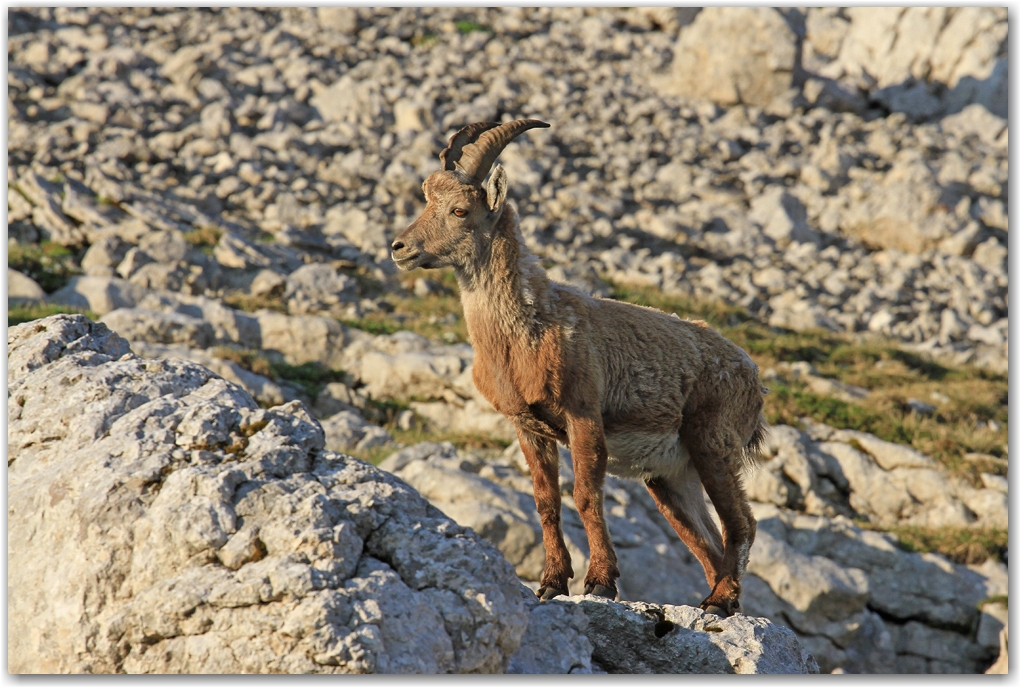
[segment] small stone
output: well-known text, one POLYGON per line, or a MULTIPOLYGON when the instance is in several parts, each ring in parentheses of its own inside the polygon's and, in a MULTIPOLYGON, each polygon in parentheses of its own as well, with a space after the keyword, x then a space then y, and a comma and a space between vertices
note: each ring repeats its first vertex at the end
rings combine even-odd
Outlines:
POLYGON ((252 282, 249 290, 252 296, 261 298, 282 296, 286 287, 286 278, 273 270, 261 269, 252 282))
POLYGON ((911 411, 920 415, 932 415, 937 409, 936 407, 915 398, 909 398, 906 400, 906 404, 910 409, 911 411))
POLYGON ((417 423, 414 412, 410 410, 404 410, 397 416, 396 421, 398 428, 404 431, 408 431, 413 429, 416 427, 417 423))

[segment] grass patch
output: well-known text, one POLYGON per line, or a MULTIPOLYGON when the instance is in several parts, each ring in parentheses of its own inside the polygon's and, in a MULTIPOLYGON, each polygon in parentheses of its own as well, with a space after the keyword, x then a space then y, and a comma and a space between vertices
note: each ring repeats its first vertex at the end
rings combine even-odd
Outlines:
POLYGON ((249 313, 264 309, 287 314, 287 309, 285 304, 280 297, 266 296, 252 296, 239 291, 236 291, 223 296, 224 303, 236 309, 249 313))
POLYGON ((342 371, 331 369, 318 362, 310 362, 297 365, 293 365, 282 362, 275 362, 260 352, 252 349, 239 349, 226 346, 213 348, 212 354, 219 358, 233 362, 245 369, 271 379, 286 381, 298 387, 309 397, 314 399, 328 383, 343 382, 345 377, 342 371))
POLYGON ((400 283, 404 289, 400 294, 389 294, 387 299, 393 307, 392 315, 382 312, 370 313, 358 320, 342 320, 343 324, 377 335, 391 334, 401 330, 409 330, 433 340, 445 343, 468 342, 468 334, 454 274, 452 269, 437 270, 416 270, 400 275, 400 283), (412 291, 414 282, 418 277, 428 279, 439 284, 443 292, 420 297, 414 295, 412 291))
POLYGON ((994 595, 981 600, 978 604, 978 610, 983 609, 985 605, 994 604, 1001 604, 1008 609, 1008 595, 994 595))
POLYGON ((974 452, 1003 457, 1008 435, 1008 381, 1004 375, 971 366, 949 367, 901 348, 895 342, 821 330, 795 332, 773 329, 755 319, 738 306, 664 294, 655 288, 613 284, 612 297, 705 321, 748 352, 763 372, 781 362, 809 361, 821 375, 871 390, 871 396, 860 402, 848 402, 808 391, 803 384, 791 379, 787 383, 767 382, 772 391, 766 398, 765 413, 770 423, 799 424, 799 418, 806 416, 834 427, 867 431, 883 439, 909 445, 935 458, 952 471, 978 479, 978 469, 963 459, 963 453, 974 452), (934 393, 950 399, 939 403, 933 416, 919 416, 905 405, 910 397, 932 402, 934 393), (978 422, 997 421, 999 429, 977 428, 978 422))
POLYGON ((399 325, 383 315, 372 313, 360 319, 341 319, 340 322, 346 326, 362 330, 374 335, 387 335, 392 334, 403 329, 399 325))
POLYGON ((10 306, 8 310, 8 326, 12 327, 23 323, 58 314, 82 314, 95 322, 99 317, 95 312, 88 310, 82 310, 59 304, 26 304, 10 306))
MULTIPOLYGON (((897 536, 899 548, 909 552, 927 552, 938 553, 955 562, 969 565, 982 563, 990 558, 1001 560, 1008 547, 1008 534, 1007 530, 993 529, 981 530, 962 527, 928 528, 912 526, 899 526, 882 530, 897 536)), ((880 529, 870 525, 862 525, 867 529, 880 529)))
POLYGON ((39 244, 8 243, 8 267, 24 273, 36 281, 46 293, 51 293, 63 287, 72 276, 82 273, 75 261, 73 252, 66 247, 56 243, 45 241, 39 244))
POLYGON ((212 248, 218 243, 223 232, 215 227, 208 226, 204 226, 193 230, 184 234, 184 239, 193 246, 201 248, 204 247, 212 248))
MULTIPOLYGON (((449 441, 460 449, 482 451, 503 451, 510 443, 489 436, 446 432, 430 432, 420 428, 408 430, 401 430, 387 423, 386 428, 394 438, 396 442, 407 446, 411 446, 424 442, 440 442, 449 441)), ((348 450, 347 454, 376 465, 390 455, 398 450, 394 445, 378 447, 364 451, 348 450)))
POLYGON ((460 33, 465 34, 469 33, 473 31, 478 31, 492 33, 492 29, 485 26, 469 20, 460 20, 453 23, 460 33))
POLYGON ((434 44, 438 39, 435 34, 414 35, 410 40, 411 44, 414 46, 428 47, 434 44))

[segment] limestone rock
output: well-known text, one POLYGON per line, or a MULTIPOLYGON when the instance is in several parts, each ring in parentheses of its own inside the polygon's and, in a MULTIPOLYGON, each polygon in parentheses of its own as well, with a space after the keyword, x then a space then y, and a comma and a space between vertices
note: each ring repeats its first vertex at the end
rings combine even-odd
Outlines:
POLYGON ((85 276, 71 278, 67 285, 50 295, 49 301, 78 308, 91 310, 99 315, 103 315, 119 308, 134 308, 147 292, 145 288, 119 278, 85 276))
POLYGON ((194 348, 205 348, 211 346, 214 340, 214 331, 210 324, 201 319, 178 313, 168 313, 140 308, 120 308, 104 315, 100 320, 118 334, 131 341, 143 341, 153 343, 171 344, 178 343, 194 348))
POLYGON ((765 619, 738 615, 723 619, 693 607, 616 602, 593 596, 575 597, 551 603, 578 604, 588 618, 588 637, 594 648, 591 660, 609 673, 672 673, 805 674, 818 672, 818 665, 800 646, 794 633, 765 619))
POLYGON ((46 297, 45 291, 42 288, 34 279, 16 270, 9 268, 7 270, 7 278, 8 304, 43 301, 46 297))
POLYGON ((674 51, 670 89, 679 95, 706 98, 723 105, 745 104, 763 107, 792 87, 798 39, 778 11, 772 8, 711 7, 703 9, 689 26, 682 30, 674 51), (720 51, 720 45, 729 47, 720 51))
POLYGON ((451 522, 398 479, 367 464, 323 449, 323 431, 298 402, 262 411, 244 391, 190 362, 145 360, 129 354, 124 340, 80 316, 57 316, 10 329, 9 506, 10 577, 9 654, 11 672, 504 672, 526 629, 527 615, 514 572, 495 548, 470 531, 451 522))

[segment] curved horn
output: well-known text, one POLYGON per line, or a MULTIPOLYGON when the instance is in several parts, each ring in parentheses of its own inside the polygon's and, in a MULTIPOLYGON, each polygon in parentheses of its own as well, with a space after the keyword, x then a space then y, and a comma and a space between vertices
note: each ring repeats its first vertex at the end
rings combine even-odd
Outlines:
POLYGON ((471 124, 458 131, 450 140, 449 146, 440 153, 440 160, 445 170, 453 170, 459 168, 480 182, 485 178, 496 159, 508 143, 522 133, 533 128, 549 128, 550 124, 534 119, 526 119, 500 124, 492 122, 480 122, 471 124))

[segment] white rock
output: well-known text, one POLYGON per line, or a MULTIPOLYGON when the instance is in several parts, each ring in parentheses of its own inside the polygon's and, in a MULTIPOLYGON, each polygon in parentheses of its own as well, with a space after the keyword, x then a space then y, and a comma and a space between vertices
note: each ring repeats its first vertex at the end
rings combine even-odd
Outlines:
POLYGON ((9 268, 7 270, 7 296, 9 304, 37 301, 43 301, 46 297, 45 292, 39 284, 32 278, 16 270, 9 268))
POLYGON ((135 307, 147 293, 147 289, 122 279, 107 277, 84 276, 71 278, 67 285, 50 295, 48 301, 77 308, 90 310, 100 315, 104 315, 119 308, 128 308, 135 307))
POLYGON ((790 88, 797 49, 795 36, 778 11, 771 8, 711 7, 698 13, 692 24, 682 31, 675 49, 669 87, 672 92, 689 97, 706 98, 724 105, 744 104, 764 106, 790 88), (717 49, 723 44, 730 46, 725 52, 717 49))
POLYGON ((9 636, 8 655, 13 672, 503 672, 526 630, 527 613, 512 569, 490 544, 448 520, 399 480, 365 463, 323 450, 323 431, 298 402, 262 411, 245 392, 192 363, 148 360, 125 354, 125 342, 83 317, 58 316, 9 329, 11 416, 9 420, 9 486, 11 562, 9 620, 20 630, 9 636), (262 546, 250 545, 256 527, 262 546), (64 403, 51 402, 58 387, 64 403))

